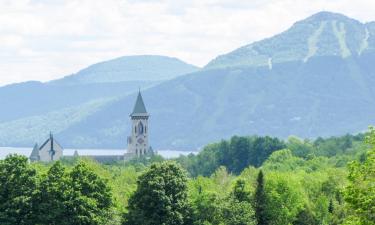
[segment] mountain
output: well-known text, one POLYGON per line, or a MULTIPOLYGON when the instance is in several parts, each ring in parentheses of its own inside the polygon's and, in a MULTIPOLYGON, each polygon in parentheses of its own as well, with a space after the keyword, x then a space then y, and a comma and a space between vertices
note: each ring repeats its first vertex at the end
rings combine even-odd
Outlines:
MULTIPOLYGON (((292 134, 305 138, 353 133, 365 130, 369 124, 375 124, 375 29, 374 22, 365 24, 340 14, 325 12, 321 12, 296 23, 288 30, 275 36, 247 45, 214 59, 201 70, 159 83, 142 92, 147 109, 150 114, 150 141, 155 149, 167 148, 174 149, 194 149, 211 142, 235 135, 270 135, 285 138, 292 134)), ((45 122, 41 123, 48 127, 57 127, 56 136, 65 147, 125 148, 127 136, 130 132, 130 122, 128 116, 137 97, 133 94, 114 98, 106 98, 98 102, 90 102, 80 108, 69 108, 66 114, 60 113, 58 118, 69 117, 68 121, 74 121, 67 125, 60 124, 53 126, 45 122), (92 104, 96 106, 95 110, 86 109, 92 104), (76 110, 84 113, 71 115, 76 110)), ((23 137, 32 136, 32 131, 21 129, 26 122, 22 119, 0 123, 0 132, 13 135, 0 135, 0 145, 14 145, 32 140, 23 137), (9 132, 15 129, 22 130, 22 134, 9 132)), ((50 114, 27 117, 26 121, 49 120, 50 114)))
POLYGON ((116 59, 96 64, 89 67, 73 75, 57 80, 45 83, 34 81, 8 85, 0 88, 0 105, 2 106, 0 112, 0 146, 27 146, 36 141, 40 141, 43 136, 51 130, 58 134, 60 132, 72 126, 98 110, 108 103, 114 100, 128 95, 139 90, 139 88, 146 89, 160 83, 164 80, 182 75, 186 72, 196 71, 197 67, 185 63, 175 58, 160 56, 127 56, 116 59), (135 71, 138 71, 138 77, 135 76, 135 71))
POLYGON ((229 53, 218 57, 210 62, 205 68, 210 69, 243 66, 265 66, 272 67, 273 64, 295 61, 301 61, 305 62, 314 57, 333 56, 340 56, 343 58, 359 56, 367 52, 373 52, 375 47, 375 23, 370 23, 364 24, 356 20, 347 17, 341 14, 326 12, 320 12, 304 20, 295 23, 291 28, 284 32, 273 37, 269 38, 244 46, 229 53))
POLYGON ((148 55, 141 55, 139 56, 125 56, 107 61, 98 63, 90 66, 82 70, 77 73, 52 82, 55 84, 77 84, 98 83, 113 82, 136 81, 155 81, 168 80, 174 78, 179 75, 185 74, 197 71, 200 68, 186 63, 178 59, 164 56, 148 55))

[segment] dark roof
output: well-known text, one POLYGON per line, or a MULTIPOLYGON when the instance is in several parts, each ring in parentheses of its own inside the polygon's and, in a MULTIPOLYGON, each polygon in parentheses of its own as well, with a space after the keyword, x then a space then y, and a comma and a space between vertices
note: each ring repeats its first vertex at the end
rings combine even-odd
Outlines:
POLYGON ((134 106, 133 112, 132 112, 131 116, 139 114, 143 115, 148 113, 147 112, 147 111, 140 91, 139 91, 136 102, 134 106))
POLYGON ((51 147, 56 146, 54 145, 59 145, 62 149, 62 147, 54 138, 51 132, 50 131, 50 136, 39 148, 40 151, 51 139, 52 144, 51 142, 51 147))
POLYGON ((49 142, 50 138, 49 138, 39 147, 39 151, 40 150, 49 142))

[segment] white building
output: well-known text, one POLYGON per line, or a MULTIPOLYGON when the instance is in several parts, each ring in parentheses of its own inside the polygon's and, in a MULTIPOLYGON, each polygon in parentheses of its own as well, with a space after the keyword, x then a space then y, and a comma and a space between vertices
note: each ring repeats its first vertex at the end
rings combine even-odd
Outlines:
POLYGON ((54 139, 52 133, 50 133, 50 136, 39 148, 37 143, 35 145, 29 158, 31 162, 36 161, 49 162, 59 160, 63 155, 63 149, 59 143, 54 139))
POLYGON ((132 127, 131 128, 131 136, 128 137, 128 150, 127 155, 139 156, 146 155, 152 153, 152 149, 149 145, 149 131, 148 122, 149 114, 148 114, 142 97, 141 92, 139 92, 137 98, 133 111, 130 115, 132 127))

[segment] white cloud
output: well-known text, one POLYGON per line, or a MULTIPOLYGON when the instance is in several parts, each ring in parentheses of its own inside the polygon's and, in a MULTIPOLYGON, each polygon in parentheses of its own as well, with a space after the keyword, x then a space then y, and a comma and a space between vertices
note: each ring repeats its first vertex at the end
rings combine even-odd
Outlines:
POLYGON ((124 55, 145 54, 156 54, 174 56, 191 63, 202 66, 217 55, 225 53, 248 43, 273 35, 290 27, 295 21, 300 20, 316 12, 324 10, 340 12, 364 22, 374 20, 375 1, 369 0, 313 0, 254 0, 248 1, 236 0, 115 0, 0 0, 0 84, 30 80, 40 80, 45 81, 73 73, 84 67, 96 62, 124 55))

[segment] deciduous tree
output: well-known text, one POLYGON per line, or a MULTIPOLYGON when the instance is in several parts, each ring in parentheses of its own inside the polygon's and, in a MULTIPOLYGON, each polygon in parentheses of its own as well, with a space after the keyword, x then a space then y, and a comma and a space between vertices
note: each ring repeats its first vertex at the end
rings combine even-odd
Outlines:
POLYGON ((191 224, 192 222, 190 218, 191 212, 187 198, 187 179, 186 172, 177 164, 173 162, 163 162, 154 164, 143 174, 139 177, 137 190, 129 200, 128 212, 125 216, 125 224, 132 225, 182 225, 191 224))

